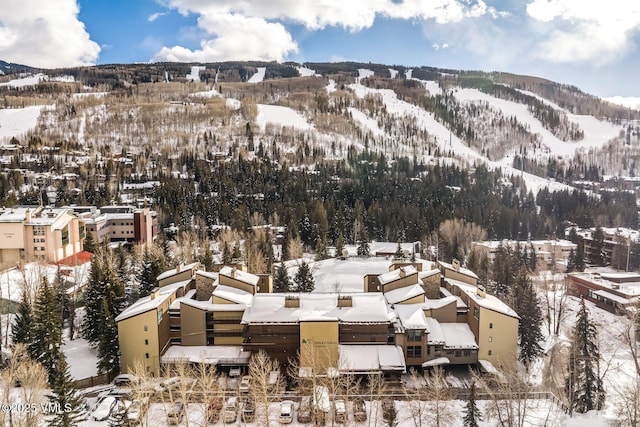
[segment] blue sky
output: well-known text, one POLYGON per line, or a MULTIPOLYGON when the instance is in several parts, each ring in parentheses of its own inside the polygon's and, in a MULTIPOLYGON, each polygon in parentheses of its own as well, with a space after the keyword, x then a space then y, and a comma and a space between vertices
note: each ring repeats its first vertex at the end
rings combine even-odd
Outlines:
POLYGON ((375 0, 23 0, 0 0, 0 60, 48 68, 94 64, 158 61, 211 62, 230 60, 323 61, 350 60, 412 66, 424 65, 447 68, 510 72, 538 76, 573 85, 598 96, 640 96, 636 73, 640 68, 640 2, 627 0, 375 0))

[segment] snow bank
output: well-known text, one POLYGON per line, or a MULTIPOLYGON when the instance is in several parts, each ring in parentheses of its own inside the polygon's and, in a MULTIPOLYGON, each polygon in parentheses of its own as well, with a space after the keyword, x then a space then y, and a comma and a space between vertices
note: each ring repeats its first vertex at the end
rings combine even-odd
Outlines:
POLYGON ((298 66, 300 67, 295 67, 299 73, 301 77, 321 76, 321 75, 316 73, 315 70, 308 68, 305 66, 298 66))

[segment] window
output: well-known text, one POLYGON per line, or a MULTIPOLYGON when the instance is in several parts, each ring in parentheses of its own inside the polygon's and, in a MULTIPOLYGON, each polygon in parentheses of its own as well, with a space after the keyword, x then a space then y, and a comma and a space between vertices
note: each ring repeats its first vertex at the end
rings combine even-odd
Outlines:
POLYGON ((44 236, 45 234, 45 226, 37 225, 33 227, 33 232, 34 236, 44 236))
POLYGON ((480 320, 479 319, 480 312, 478 307, 476 305, 474 308, 474 317, 476 320, 480 320))
POLYGON ((489 323, 489 329, 492 329, 493 327, 493 323, 489 323))
POLYGON ((489 336, 488 338, 488 342, 492 342, 492 336, 489 336))
POLYGON ((491 356, 492 355, 492 351, 490 350, 488 350, 488 356, 491 356))
POLYGON ((414 330, 408 330, 406 331, 406 335, 407 341, 421 341, 422 331, 417 329, 412 329, 414 330))
POLYGON ((148 330, 148 326, 146 325, 144 325, 144 331, 147 332, 148 330))
POLYGON ((145 345, 148 345, 149 344, 148 339, 143 340, 145 341, 145 345))
POLYGON ((407 357, 410 358, 420 358, 421 356, 421 346, 408 346, 407 349, 407 357))
POLYGON ((147 359, 149 359, 149 353, 145 353, 146 360, 147 359))

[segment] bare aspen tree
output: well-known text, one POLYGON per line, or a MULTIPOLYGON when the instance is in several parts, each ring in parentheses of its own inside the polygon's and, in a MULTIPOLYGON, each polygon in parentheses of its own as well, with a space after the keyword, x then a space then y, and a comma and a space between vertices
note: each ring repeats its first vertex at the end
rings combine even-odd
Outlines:
POLYGON ((209 413, 211 412, 210 403, 215 399, 222 400, 223 392, 220 386, 218 374, 215 365, 200 362, 193 369, 193 374, 196 381, 194 389, 194 399, 198 399, 204 403, 203 408, 203 414, 205 422, 207 422, 213 414, 209 413))
POLYGON ((133 402, 137 402, 139 406, 138 419, 139 425, 142 427, 148 427, 148 412, 150 399, 152 392, 149 385, 150 376, 145 364, 142 360, 137 360, 132 367, 130 372, 134 376, 135 380, 131 382, 129 386, 131 390, 131 397, 133 402))
POLYGON ((369 427, 380 425, 381 420, 379 420, 380 415, 379 408, 379 403, 386 393, 386 385, 383 377, 379 374, 368 374, 367 379, 367 392, 369 400, 368 423, 369 427))
POLYGON ((432 372, 425 375, 426 385, 424 392, 424 397, 428 402, 429 409, 433 420, 433 424, 437 427, 445 427, 453 424, 456 419, 456 415, 449 401, 451 400, 452 394, 446 381, 444 370, 439 366, 435 366, 432 372))
MULTIPOLYGON (((249 394, 256 404, 256 408, 258 411, 258 422, 262 425, 270 427, 270 385, 269 383, 271 370, 274 370, 274 363, 270 358, 265 351, 261 349, 256 353, 252 354, 249 364, 250 387, 249 394)), ((278 362, 275 362, 276 367, 278 362)))
POLYGON ((414 426, 421 427, 428 424, 431 416, 426 398, 425 380, 412 368, 409 373, 408 382, 404 387, 404 393, 409 409, 410 420, 414 426))
POLYGON ((42 418, 42 413, 40 410, 40 405, 43 400, 44 391, 47 387, 47 373, 44 367, 39 363, 29 358, 24 345, 18 344, 14 349, 12 356, 6 369, 2 371, 1 377, 3 382, 3 402, 20 402, 29 408, 36 408, 36 410, 0 412, 0 424, 18 427, 28 427, 38 425, 42 418), (11 395, 10 392, 17 382, 21 387, 13 392, 18 395, 11 395))

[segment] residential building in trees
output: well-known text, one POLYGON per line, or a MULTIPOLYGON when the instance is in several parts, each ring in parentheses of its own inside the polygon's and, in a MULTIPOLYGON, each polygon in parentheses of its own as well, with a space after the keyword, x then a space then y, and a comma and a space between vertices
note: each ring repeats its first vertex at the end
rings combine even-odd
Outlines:
POLYGON ((481 359, 495 364, 514 355, 517 348, 518 315, 505 304, 474 286, 442 275, 434 264, 420 260, 418 264, 391 262, 387 272, 377 275, 376 280, 366 277, 362 292, 294 292, 272 293, 270 276, 259 276, 227 265, 215 273, 203 273, 195 263, 165 272, 158 277, 159 288, 150 296, 142 299, 118 316, 123 372, 128 372, 136 359, 146 360, 151 373, 160 374, 161 367, 180 361, 215 363, 221 368, 247 365, 252 352, 263 350, 272 358, 284 363, 299 355, 301 367, 319 363, 338 372, 360 375, 378 372, 397 377, 410 366, 429 366, 441 364, 477 364, 481 359))

